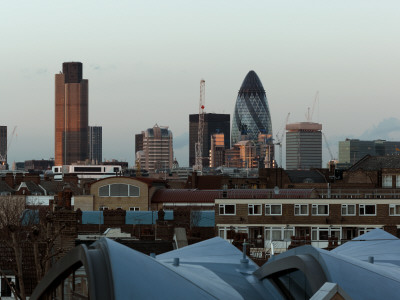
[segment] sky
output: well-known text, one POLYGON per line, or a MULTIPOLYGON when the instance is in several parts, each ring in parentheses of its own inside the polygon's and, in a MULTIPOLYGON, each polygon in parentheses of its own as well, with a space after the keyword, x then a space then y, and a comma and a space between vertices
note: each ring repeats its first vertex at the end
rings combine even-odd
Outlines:
MULTIPOLYGON (((174 153, 181 166, 188 166, 188 115, 198 112, 200 80, 206 80, 205 112, 232 114, 240 85, 249 70, 255 70, 265 88, 271 114, 274 136, 284 125, 286 116, 290 111, 290 122, 306 121, 307 108, 313 106, 315 95, 319 90, 319 100, 315 106, 313 121, 320 122, 333 156, 337 158, 339 140, 351 138, 400 140, 399 94, 400 60, 400 1, 343 0, 261 1, 210 0, 196 1, 101 1, 50 1, 3 1, 0 12, 0 52, 1 62, 0 83, 1 125, 7 125, 9 137, 16 125, 15 135, 9 148, 8 162, 54 157, 54 74, 61 72, 63 62, 78 61, 83 62, 83 77, 89 80, 89 125, 103 126, 103 159, 117 159, 134 163, 134 135, 156 124, 169 127, 174 136, 174 153)), ((324 143, 324 162, 331 158, 324 143)))

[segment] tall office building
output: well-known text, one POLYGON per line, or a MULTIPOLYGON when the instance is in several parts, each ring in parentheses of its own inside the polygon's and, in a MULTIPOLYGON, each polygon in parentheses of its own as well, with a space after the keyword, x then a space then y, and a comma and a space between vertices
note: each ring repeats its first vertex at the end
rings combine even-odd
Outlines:
POLYGON ((238 93, 233 116, 232 129, 231 144, 233 145, 242 140, 241 136, 246 136, 245 139, 248 140, 257 141, 259 132, 272 136, 272 124, 266 94, 260 79, 254 71, 250 71, 245 78, 238 93))
POLYGON ((96 164, 101 164, 102 162, 102 127, 100 126, 89 126, 88 129, 88 151, 89 157, 88 157, 90 162, 96 164))
POLYGON ((67 165, 88 159, 88 79, 82 79, 82 63, 78 62, 70 62, 68 63, 63 63, 63 71, 55 75, 55 165, 67 165))
POLYGON ((164 171, 168 169, 172 169, 173 161, 173 137, 172 132, 167 128, 169 127, 159 126, 157 124, 152 128, 150 128, 142 132, 143 138, 143 150, 136 153, 137 157, 135 158, 139 159, 142 169, 146 169, 150 173, 154 173, 158 170, 164 171))
MULTIPOLYGON (((205 113, 204 116, 204 127, 202 143, 203 144, 202 155, 204 157, 203 162, 203 166, 209 166, 209 159, 208 157, 211 146, 211 136, 215 133, 224 133, 224 143, 225 149, 230 149, 230 114, 223 114, 205 113)), ((198 140, 198 134, 199 114, 190 114, 189 117, 189 166, 193 166, 195 163, 195 145, 198 140)))
POLYGON ((298 123, 286 124, 286 169, 293 170, 316 168, 321 168, 322 164, 322 124, 310 122, 302 122, 298 123))
POLYGON ((213 168, 219 167, 224 165, 225 155, 225 138, 223 133, 216 133, 211 135, 211 144, 209 152, 209 165, 212 169, 213 168))
POLYGON ((367 155, 375 156, 394 155, 400 155, 400 141, 390 141, 382 140, 364 141, 357 139, 347 139, 344 141, 339 141, 339 162, 340 166, 344 167, 348 167, 354 164, 367 155))
POLYGON ((0 169, 3 168, 5 168, 7 165, 7 126, 0 126, 0 169))

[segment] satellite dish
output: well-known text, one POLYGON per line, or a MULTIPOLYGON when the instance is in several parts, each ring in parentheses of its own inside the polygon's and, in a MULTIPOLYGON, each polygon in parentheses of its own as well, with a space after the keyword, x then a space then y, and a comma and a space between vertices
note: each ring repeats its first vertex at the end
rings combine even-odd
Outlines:
POLYGON ((276 186, 274 188, 274 192, 275 194, 279 194, 280 189, 278 188, 280 187, 276 186))

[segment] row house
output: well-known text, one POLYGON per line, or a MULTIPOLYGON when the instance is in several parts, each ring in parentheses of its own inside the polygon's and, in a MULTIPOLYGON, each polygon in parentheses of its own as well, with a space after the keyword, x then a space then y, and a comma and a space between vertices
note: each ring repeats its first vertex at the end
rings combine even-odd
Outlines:
POLYGON ((400 222, 400 200, 393 198, 371 198, 360 199, 344 198, 340 199, 334 198, 293 198, 279 199, 275 198, 257 199, 215 199, 215 222, 218 235, 225 239, 232 239, 235 234, 243 234, 249 241, 252 248, 264 248, 264 252, 282 252, 291 247, 295 241, 301 241, 322 248, 332 247, 332 241, 337 245, 354 238, 375 228, 382 228, 396 235, 398 226, 400 222))

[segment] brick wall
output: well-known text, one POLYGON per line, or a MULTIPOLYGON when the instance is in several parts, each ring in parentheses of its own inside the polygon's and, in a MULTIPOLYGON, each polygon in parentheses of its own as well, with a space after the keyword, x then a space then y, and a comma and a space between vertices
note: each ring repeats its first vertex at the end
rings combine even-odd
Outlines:
MULTIPOLYGON (((320 224, 335 225, 358 225, 356 224, 369 225, 396 224, 400 224, 400 216, 389 216, 389 204, 376 204, 376 216, 359 216, 359 204, 356 205, 357 216, 341 216, 341 204, 329 204, 329 216, 315 216, 311 215, 312 204, 308 204, 309 208, 308 210, 309 214, 305 216, 294 216, 294 204, 282 204, 282 215, 270 216, 265 216, 265 205, 262 203, 262 215, 256 216, 248 215, 248 204, 236 204, 236 215, 219 215, 218 203, 215 208, 216 213, 215 222, 217 224, 271 224, 280 224, 284 225, 289 224, 305 224, 316 225, 320 224)), ((298 200, 297 204, 302 204, 302 202, 298 200)), ((325 204, 322 200, 321 203, 315 203, 318 204, 325 204)), ((343 204, 346 203, 344 198, 343 204)), ((361 199, 359 203, 363 203, 361 199)))

